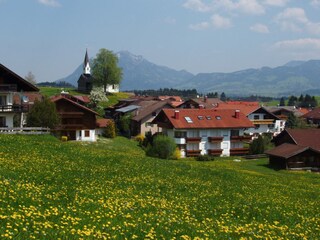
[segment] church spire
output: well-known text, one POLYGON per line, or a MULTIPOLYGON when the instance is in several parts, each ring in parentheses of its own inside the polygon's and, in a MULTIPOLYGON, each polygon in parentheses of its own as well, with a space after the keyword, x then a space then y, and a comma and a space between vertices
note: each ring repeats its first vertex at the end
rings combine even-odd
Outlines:
POLYGON ((90 75, 91 74, 91 70, 89 61, 88 52, 86 48, 86 52, 83 66, 83 73, 86 74, 90 75))

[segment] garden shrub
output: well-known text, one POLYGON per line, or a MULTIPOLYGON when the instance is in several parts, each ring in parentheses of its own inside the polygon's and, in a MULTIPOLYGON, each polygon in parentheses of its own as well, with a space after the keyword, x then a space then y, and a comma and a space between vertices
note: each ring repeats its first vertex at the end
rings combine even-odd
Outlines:
POLYGON ((174 153, 176 149, 176 145, 173 139, 167 136, 161 135, 157 135, 153 140, 153 144, 148 147, 147 148, 146 152, 148 156, 158 157, 163 159, 167 159, 172 158, 174 153))
POLYGON ((214 157, 209 155, 200 155, 196 157, 196 160, 199 161, 213 161, 214 159, 214 157))
POLYGON ((181 158, 181 150, 180 152, 179 148, 176 148, 172 156, 172 160, 173 159, 177 160, 181 158))
POLYGON ((134 137, 134 140, 138 142, 140 147, 141 145, 142 147, 145 138, 142 134, 138 134, 138 135, 134 137))
POLYGON ((104 137, 109 138, 115 138, 116 136, 116 130, 114 121, 109 121, 104 131, 104 137))

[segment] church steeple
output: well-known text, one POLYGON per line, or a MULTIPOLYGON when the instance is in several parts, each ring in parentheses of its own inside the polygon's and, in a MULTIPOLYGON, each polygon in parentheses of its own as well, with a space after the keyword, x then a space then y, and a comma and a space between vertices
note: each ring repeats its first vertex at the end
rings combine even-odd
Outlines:
POLYGON ((86 52, 83 66, 83 73, 86 74, 90 75, 91 74, 91 70, 89 60, 87 49, 86 48, 86 52))

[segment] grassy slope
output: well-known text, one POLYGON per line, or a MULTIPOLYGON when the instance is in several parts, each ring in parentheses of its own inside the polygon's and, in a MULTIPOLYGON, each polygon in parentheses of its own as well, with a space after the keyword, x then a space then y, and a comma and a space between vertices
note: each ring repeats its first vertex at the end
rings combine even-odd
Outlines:
MULTIPOLYGON (((40 93, 44 95, 44 96, 48 96, 48 97, 60 94, 62 90, 63 90, 70 93, 68 94, 75 95, 89 95, 77 92, 74 88, 66 88, 48 87, 39 87, 40 91, 40 93)), ((129 94, 124 92, 120 92, 118 93, 114 93, 107 96, 108 98, 108 102, 102 102, 99 104, 103 107, 106 107, 111 106, 117 103, 119 99, 124 99, 129 97, 129 94)))
POLYGON ((265 238, 269 237, 293 239, 301 239, 305 237, 316 239, 320 238, 319 174, 302 172, 275 171, 266 167, 267 160, 234 162, 229 160, 219 160, 212 162, 197 162, 188 160, 170 161, 147 158, 136 143, 123 138, 112 140, 104 140, 93 144, 72 142, 62 143, 49 136, 0 136, 0 232, 1 238, 12 236, 17 239, 53 239, 60 238, 77 239, 81 237, 93 239, 100 238, 132 239, 137 238, 166 238, 189 239, 194 237, 214 239, 265 238))

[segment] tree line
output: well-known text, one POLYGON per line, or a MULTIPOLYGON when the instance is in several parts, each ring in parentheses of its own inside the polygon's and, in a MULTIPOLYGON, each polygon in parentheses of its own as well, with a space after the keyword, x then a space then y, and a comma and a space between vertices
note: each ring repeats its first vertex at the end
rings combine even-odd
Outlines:
MULTIPOLYGON (((313 108, 318 106, 318 103, 315 97, 316 96, 311 96, 308 94, 305 95, 301 94, 300 97, 293 96, 293 95, 289 97, 287 102, 287 106, 293 106, 307 108, 313 108)), ((279 105, 282 106, 286 106, 286 102, 284 97, 281 97, 279 105)))

